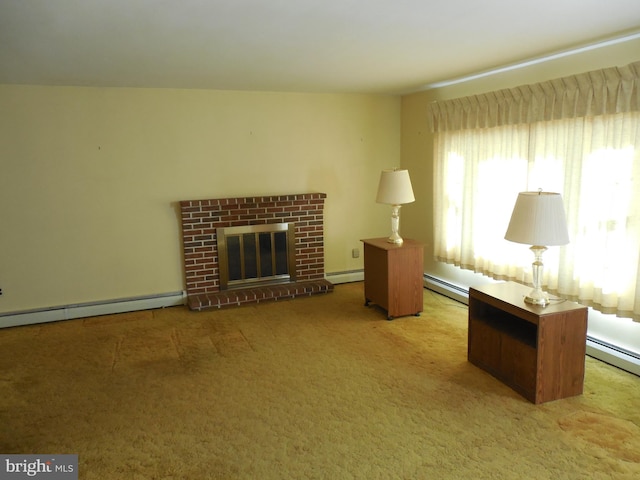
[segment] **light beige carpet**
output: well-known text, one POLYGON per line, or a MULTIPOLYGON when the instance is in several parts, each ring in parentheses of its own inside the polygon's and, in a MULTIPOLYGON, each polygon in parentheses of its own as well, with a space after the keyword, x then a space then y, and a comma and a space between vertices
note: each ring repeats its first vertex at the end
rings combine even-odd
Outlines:
POLYGON ((0 453, 78 453, 81 479, 520 479, 640 479, 640 378, 587 357, 584 395, 535 406, 486 373, 467 362, 467 307, 425 290, 423 315, 386 321, 385 313, 375 307, 364 307, 363 283, 337 285, 333 294, 198 313, 180 307, 0 330, 0 453))

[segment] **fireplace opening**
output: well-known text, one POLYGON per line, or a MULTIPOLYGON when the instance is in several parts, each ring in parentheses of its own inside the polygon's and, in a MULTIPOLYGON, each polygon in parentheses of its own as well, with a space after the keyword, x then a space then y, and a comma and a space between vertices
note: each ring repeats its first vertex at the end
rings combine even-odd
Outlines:
POLYGON ((296 278, 295 265, 295 225, 291 223, 279 223, 275 224, 253 225, 220 228, 216 229, 219 259, 220 289, 227 290, 252 287, 258 285, 294 282, 296 278))

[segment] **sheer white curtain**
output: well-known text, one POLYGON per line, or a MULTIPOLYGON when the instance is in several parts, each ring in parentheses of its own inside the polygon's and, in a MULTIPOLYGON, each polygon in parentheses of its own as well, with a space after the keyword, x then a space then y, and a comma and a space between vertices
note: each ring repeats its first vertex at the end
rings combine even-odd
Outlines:
POLYGON ((435 254, 437 259, 496 278, 530 283, 532 255, 526 246, 505 241, 504 236, 518 191, 539 190, 560 192, 563 196, 571 241, 567 246, 550 248, 545 254, 544 288, 602 311, 640 320, 640 82, 639 62, 625 67, 605 70, 520 88, 433 104, 430 111, 435 137, 435 182, 434 186, 435 254))

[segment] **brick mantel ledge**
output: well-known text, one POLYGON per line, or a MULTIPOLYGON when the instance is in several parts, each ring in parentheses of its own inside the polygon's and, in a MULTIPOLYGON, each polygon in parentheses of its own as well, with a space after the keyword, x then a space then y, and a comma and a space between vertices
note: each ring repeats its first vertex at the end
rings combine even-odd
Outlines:
POLYGON ((240 306, 247 304, 296 298, 294 297, 307 296, 332 292, 334 287, 329 281, 323 279, 313 281, 297 282, 252 288, 223 291, 208 294, 194 295, 188 296, 188 305, 190 309, 199 311, 204 309, 221 308, 240 306))

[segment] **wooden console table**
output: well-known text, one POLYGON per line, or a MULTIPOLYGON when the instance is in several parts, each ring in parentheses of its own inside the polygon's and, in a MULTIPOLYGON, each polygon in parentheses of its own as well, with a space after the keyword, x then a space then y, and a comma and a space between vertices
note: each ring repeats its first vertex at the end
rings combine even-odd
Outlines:
POLYGON ((513 282, 505 282, 478 287, 469 289, 468 332, 468 360, 491 374, 535 404, 582 394, 585 368, 587 317, 587 307, 568 301, 553 302, 545 308, 524 303, 524 297, 532 288, 513 282))
POLYGON ((423 309, 423 244, 415 240, 405 239, 402 245, 389 243, 386 238, 363 239, 364 249, 365 305, 367 306, 372 302, 378 305, 387 311, 387 319, 391 321, 394 317, 410 315, 418 316, 423 309))

